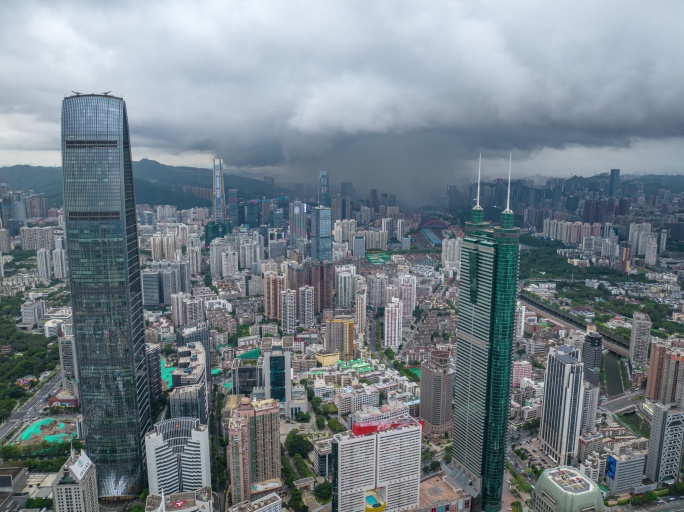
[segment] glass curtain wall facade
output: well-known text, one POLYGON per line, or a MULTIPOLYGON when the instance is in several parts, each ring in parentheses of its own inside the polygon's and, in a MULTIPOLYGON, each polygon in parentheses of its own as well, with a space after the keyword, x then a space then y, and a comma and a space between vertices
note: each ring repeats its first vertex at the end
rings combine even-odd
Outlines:
POLYGON ((319 206, 313 209, 312 213, 311 232, 311 238, 312 242, 311 247, 312 255, 312 259, 317 259, 322 262, 327 261, 332 262, 332 222, 331 209, 319 206))
POLYGON ((150 407, 146 363, 137 231, 129 133, 125 103, 122 99, 105 95, 76 95, 64 99, 62 107, 62 149, 67 250, 70 266, 70 284, 76 352, 78 363, 85 439, 89 454, 97 467, 99 497, 139 496, 145 486, 144 435, 150 427, 150 407))
POLYGON ((221 159, 214 159, 213 168, 213 207, 214 221, 218 224, 222 223, 224 219, 225 209, 225 202, 224 197, 225 191, 224 186, 223 163, 221 159))
POLYGON ((483 510, 499 511, 501 507, 510 395, 511 357, 515 320, 515 305, 519 257, 519 229, 513 226, 513 213, 508 209, 502 213, 500 226, 492 228, 483 219, 483 210, 477 205, 472 212, 472 221, 467 223, 461 258, 461 290, 459 301, 458 339, 454 391, 454 419, 452 453, 454 466, 465 474, 479 492, 483 510))

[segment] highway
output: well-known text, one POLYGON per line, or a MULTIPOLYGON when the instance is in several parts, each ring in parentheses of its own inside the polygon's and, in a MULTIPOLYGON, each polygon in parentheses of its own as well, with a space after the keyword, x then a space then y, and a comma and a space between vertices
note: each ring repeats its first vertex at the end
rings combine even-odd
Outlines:
POLYGON ((0 440, 4 439, 5 436, 21 422, 25 420, 31 421, 38 417, 42 408, 45 398, 51 395, 61 387, 61 372, 58 373, 38 390, 36 394, 17 410, 13 414, 0 428, 0 440))

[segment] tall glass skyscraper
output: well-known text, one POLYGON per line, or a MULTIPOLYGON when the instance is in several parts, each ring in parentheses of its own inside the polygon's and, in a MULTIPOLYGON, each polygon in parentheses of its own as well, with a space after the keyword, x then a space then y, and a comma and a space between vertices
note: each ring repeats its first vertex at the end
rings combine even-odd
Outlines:
POLYGON ((64 207, 75 342, 78 365, 85 440, 89 455, 97 466, 99 497, 139 496, 145 487, 144 435, 150 427, 150 403, 147 379, 140 271, 129 132, 125 103, 122 99, 106 95, 89 94, 65 97, 62 107, 62 151, 64 186, 64 207))
POLYGON ((472 220, 467 223, 461 253, 461 272, 456 366, 454 390, 454 418, 452 451, 454 467, 465 474, 479 494, 483 511, 499 511, 501 507, 504 467, 507 444, 507 432, 510 392, 512 343, 514 338, 515 310, 519 255, 519 229, 514 227, 513 213, 508 207, 502 214, 500 226, 492 228, 484 220, 478 192, 478 204, 472 209, 472 220))
POLYGON ((332 210, 329 208, 319 206, 312 209, 311 226, 311 250, 313 259, 317 259, 322 262, 327 261, 332 262, 332 210))
POLYGON ((224 186, 223 163, 222 159, 214 159, 213 168, 213 210, 214 222, 219 223, 223 223, 225 212, 225 191, 224 186))
POLYGON ((322 171, 319 173, 318 190, 318 200, 319 206, 331 207, 330 193, 329 186, 329 176, 327 171, 322 171))

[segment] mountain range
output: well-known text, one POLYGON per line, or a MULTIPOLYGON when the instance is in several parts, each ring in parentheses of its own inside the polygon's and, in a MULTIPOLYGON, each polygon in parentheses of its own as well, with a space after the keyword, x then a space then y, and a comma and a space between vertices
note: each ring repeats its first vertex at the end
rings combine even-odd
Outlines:
MULTIPOLYGON (((211 206, 209 201, 182 191, 184 186, 207 188, 212 187, 211 169, 202 168, 169 166, 153 160, 145 159, 133 162, 133 172, 136 203, 153 205, 168 204, 176 206, 181 210, 197 206, 211 206)), ((29 191, 45 194, 51 207, 59 207, 63 204, 62 191, 62 168, 25 165, 17 165, 0 168, 0 182, 7 182, 11 189, 29 191)), ((226 188, 238 188, 241 197, 248 198, 255 196, 271 197, 275 195, 274 187, 260 180, 236 175, 225 174, 224 181, 226 188)))

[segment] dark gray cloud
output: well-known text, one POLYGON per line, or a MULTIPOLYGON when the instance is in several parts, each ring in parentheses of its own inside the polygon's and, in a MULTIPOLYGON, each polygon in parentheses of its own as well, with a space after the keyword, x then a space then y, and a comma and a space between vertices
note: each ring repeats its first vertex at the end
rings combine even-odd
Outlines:
POLYGON ((242 170, 270 168, 279 175, 299 179, 325 167, 333 173, 333 183, 348 179, 402 193, 463 179, 472 174, 474 157, 482 150, 491 160, 491 173, 506 168, 499 158, 514 150, 521 173, 597 171, 615 155, 612 165, 639 172, 653 161, 666 168, 681 160, 684 113, 680 106, 684 91, 684 36, 679 26, 684 14, 682 2, 579 1, 575 2, 365 1, 189 1, 101 2, 47 1, 1 3, 0 70, 0 164, 11 164, 30 155, 58 155, 60 98, 69 91, 96 92, 111 90, 127 99, 137 157, 163 155, 202 159, 215 152, 242 170), (649 153, 648 147, 667 155, 667 160, 649 153), (558 165, 568 151, 572 165, 558 165))

